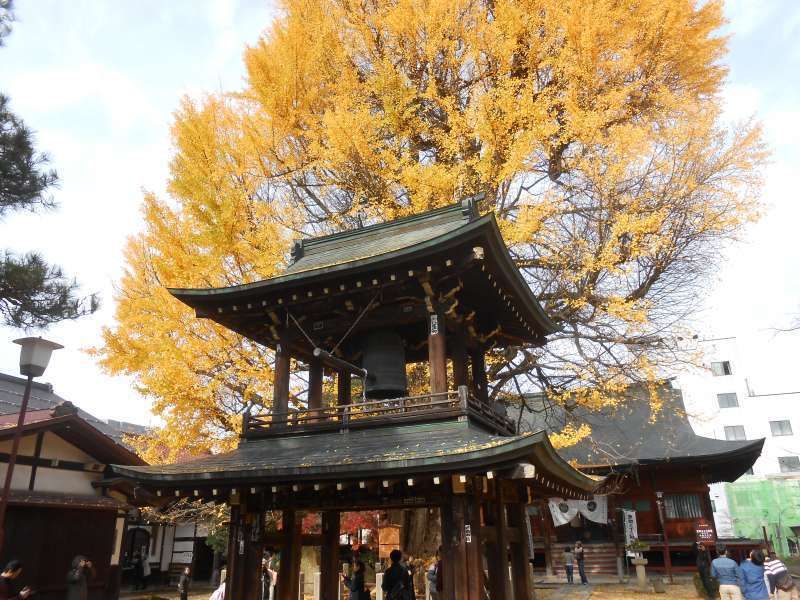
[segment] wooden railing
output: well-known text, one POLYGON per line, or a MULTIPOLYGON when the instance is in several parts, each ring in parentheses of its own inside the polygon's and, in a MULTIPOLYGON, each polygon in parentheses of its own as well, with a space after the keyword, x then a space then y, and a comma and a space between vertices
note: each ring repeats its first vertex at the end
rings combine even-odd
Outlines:
POLYGON ((513 425, 489 406, 468 394, 466 386, 461 386, 458 391, 452 391, 364 402, 348 405, 332 406, 313 409, 303 409, 282 414, 245 415, 243 436, 248 438, 322 431, 345 431, 350 429, 452 418, 471 415, 475 416, 490 426, 506 433, 513 433, 513 425))

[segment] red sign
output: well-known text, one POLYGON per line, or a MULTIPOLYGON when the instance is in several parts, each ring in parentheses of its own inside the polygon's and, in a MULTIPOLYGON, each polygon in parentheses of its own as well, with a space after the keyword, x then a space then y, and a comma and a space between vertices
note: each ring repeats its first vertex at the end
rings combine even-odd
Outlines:
POLYGON ((711 523, 705 519, 698 519, 695 525, 696 541, 705 543, 709 542, 711 543, 715 542, 715 536, 714 529, 711 523))

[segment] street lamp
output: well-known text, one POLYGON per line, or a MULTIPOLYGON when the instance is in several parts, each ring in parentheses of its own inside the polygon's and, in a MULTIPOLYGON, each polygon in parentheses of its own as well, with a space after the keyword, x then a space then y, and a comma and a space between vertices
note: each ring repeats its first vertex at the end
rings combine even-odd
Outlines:
POLYGON ((14 340, 15 343, 20 345, 20 373, 27 377, 26 385, 18 417, 17 427, 15 431, 8 463, 2 497, 0 501, 0 553, 2 552, 5 535, 5 518, 10 492, 11 484, 24 424, 27 407, 31 391, 33 378, 43 375, 48 365, 52 352, 63 347, 59 344, 37 337, 28 337, 14 340))

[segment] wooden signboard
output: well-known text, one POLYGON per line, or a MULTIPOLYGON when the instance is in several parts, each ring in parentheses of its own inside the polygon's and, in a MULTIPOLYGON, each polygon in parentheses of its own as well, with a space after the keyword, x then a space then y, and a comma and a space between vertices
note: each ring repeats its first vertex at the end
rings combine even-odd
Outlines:
POLYGON ((709 521, 705 519, 697 519, 695 526, 696 541, 704 543, 715 543, 715 536, 713 527, 709 521))

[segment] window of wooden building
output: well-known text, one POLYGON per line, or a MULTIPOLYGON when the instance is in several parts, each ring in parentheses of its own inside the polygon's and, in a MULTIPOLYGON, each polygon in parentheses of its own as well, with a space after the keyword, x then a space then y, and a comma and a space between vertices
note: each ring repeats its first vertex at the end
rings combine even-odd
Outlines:
POLYGON ((699 495, 695 494, 668 494, 664 496, 664 503, 667 519, 694 519, 703 517, 699 495))

